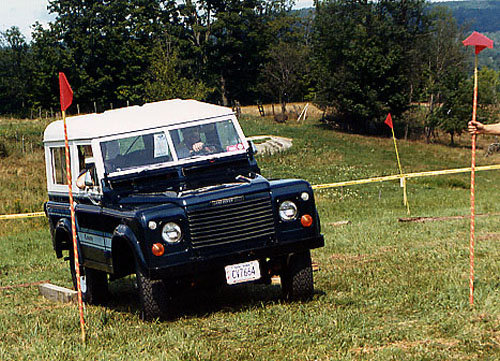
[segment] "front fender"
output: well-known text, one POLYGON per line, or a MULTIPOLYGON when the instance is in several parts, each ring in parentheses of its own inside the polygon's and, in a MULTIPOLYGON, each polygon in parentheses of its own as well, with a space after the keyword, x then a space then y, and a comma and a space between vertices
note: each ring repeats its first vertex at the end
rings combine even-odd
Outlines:
POLYGON ((124 224, 119 224, 116 228, 113 233, 112 240, 112 245, 113 245, 120 240, 125 240, 125 241, 132 251, 136 262, 142 270, 147 270, 147 265, 142 248, 136 236, 132 230, 128 226, 124 224))

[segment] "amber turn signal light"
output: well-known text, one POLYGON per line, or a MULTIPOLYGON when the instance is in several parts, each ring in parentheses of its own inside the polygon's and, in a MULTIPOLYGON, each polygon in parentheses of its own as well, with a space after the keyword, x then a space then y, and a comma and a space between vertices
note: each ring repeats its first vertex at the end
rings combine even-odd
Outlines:
POLYGON ((302 226, 306 227, 310 227, 311 226, 313 222, 313 218, 310 215, 306 214, 301 217, 301 222, 302 226))
POLYGON ((161 256, 163 255, 165 250, 163 244, 159 243, 154 243, 152 247, 152 253, 156 256, 161 256))

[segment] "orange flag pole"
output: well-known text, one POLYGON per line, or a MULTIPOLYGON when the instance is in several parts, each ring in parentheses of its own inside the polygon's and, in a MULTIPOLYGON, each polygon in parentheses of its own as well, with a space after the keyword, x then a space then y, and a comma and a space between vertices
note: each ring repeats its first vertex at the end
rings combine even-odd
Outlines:
MULTIPOLYGON (((475 176, 476 154, 476 134, 472 134, 471 166, 471 183, 470 206, 471 210, 470 225, 470 240, 469 244, 470 258, 469 295, 469 302, 471 306, 473 306, 474 300, 474 259, 475 237, 475 176)), ((476 122, 477 106, 478 78, 478 56, 476 52, 475 57, 474 80, 473 109, 472 120, 476 122)))
MULTIPOLYGON (((475 177, 476 155, 476 134, 472 134, 471 159, 471 191, 470 198, 471 206, 470 229, 470 238, 469 243, 470 259, 469 292, 469 302, 472 307, 474 303, 474 259, 475 237, 475 177)), ((473 32, 468 38, 463 41, 464 46, 475 46, 474 78, 473 100, 472 121, 476 121, 477 115, 478 80, 478 54, 486 48, 493 48, 493 41, 485 36, 477 32, 473 32)))
POLYGON ((61 107, 63 119, 65 140, 65 152, 66 168, 69 198, 71 217, 72 234, 74 261, 74 263, 76 274, 79 312, 80 316, 81 336, 82 342, 85 343, 86 336, 85 333, 85 324, 83 310, 83 304, 81 287, 80 270, 79 258, 77 244, 75 214, 74 203, 72 191, 72 179, 70 163, 70 155, 68 137, 65 110, 72 104, 73 92, 64 74, 65 73, 59 73, 61 107))

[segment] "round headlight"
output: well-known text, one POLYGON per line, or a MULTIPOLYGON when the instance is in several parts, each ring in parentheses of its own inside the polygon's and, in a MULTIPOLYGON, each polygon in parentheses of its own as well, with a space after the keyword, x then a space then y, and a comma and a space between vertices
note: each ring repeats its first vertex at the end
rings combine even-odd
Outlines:
POLYGON ((174 244, 179 242, 182 238, 182 233, 181 229, 179 225, 173 222, 168 222, 163 226, 162 233, 162 237, 164 241, 170 244, 174 244))
POLYGON ((280 205, 279 209, 279 213, 280 217, 283 221, 291 221, 297 218, 297 207, 294 202, 289 201, 285 201, 280 205))

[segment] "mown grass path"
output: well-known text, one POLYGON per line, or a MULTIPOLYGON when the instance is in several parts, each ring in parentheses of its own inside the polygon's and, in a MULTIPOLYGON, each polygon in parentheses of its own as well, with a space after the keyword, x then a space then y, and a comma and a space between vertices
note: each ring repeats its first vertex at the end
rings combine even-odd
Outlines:
MULTIPOLYGON (((0 360, 278 360, 494 360, 500 358, 500 216, 477 218, 477 230, 475 307, 470 309, 468 302, 468 219, 426 223, 400 223, 396 218, 407 216, 398 182, 317 191, 316 198, 326 243, 324 248, 313 251, 313 258, 322 269, 315 273, 316 293, 310 302, 287 303, 280 299, 279 287, 273 286, 243 286, 187 294, 183 300, 181 317, 171 322, 141 323, 132 278, 112 283, 113 300, 105 307, 87 307, 85 311, 88 329, 88 343, 81 345, 77 306, 51 303, 38 295, 36 287, 0 290, 0 360), (335 227, 330 223, 350 219, 351 225, 335 227)), ((268 134, 293 138, 293 147, 286 152, 259 156, 262 173, 269 178, 300 177, 316 184, 397 173, 391 138, 374 138, 338 133, 324 128, 318 123, 278 125, 271 121, 254 118, 242 118, 242 124, 247 135, 268 134)), ((0 225, 0 287, 49 279, 60 286, 70 286, 68 266, 53 254, 47 223, 42 219, 4 221, 0 225)), ((28 154, 15 145, 15 138, 0 133, 0 142, 6 142, 11 155, 0 160, 0 213, 38 211, 46 196, 45 191, 43 152, 38 145, 28 154)), ((444 216, 467 215, 469 211, 469 181, 468 174, 415 179, 407 185, 414 216, 444 216)), ((469 166, 469 148, 398 141, 403 167, 408 172, 469 166)), ((498 171, 477 173, 476 212, 481 213, 500 213, 500 183, 498 171)), ((40 123, 22 124, 22 131, 33 135, 33 143, 45 125, 40 123)), ((0 122, 0 131, 17 129, 16 124, 0 122)), ((487 157, 488 164, 500 162, 500 156, 487 157)), ((487 163, 479 156, 480 164, 487 163)))

